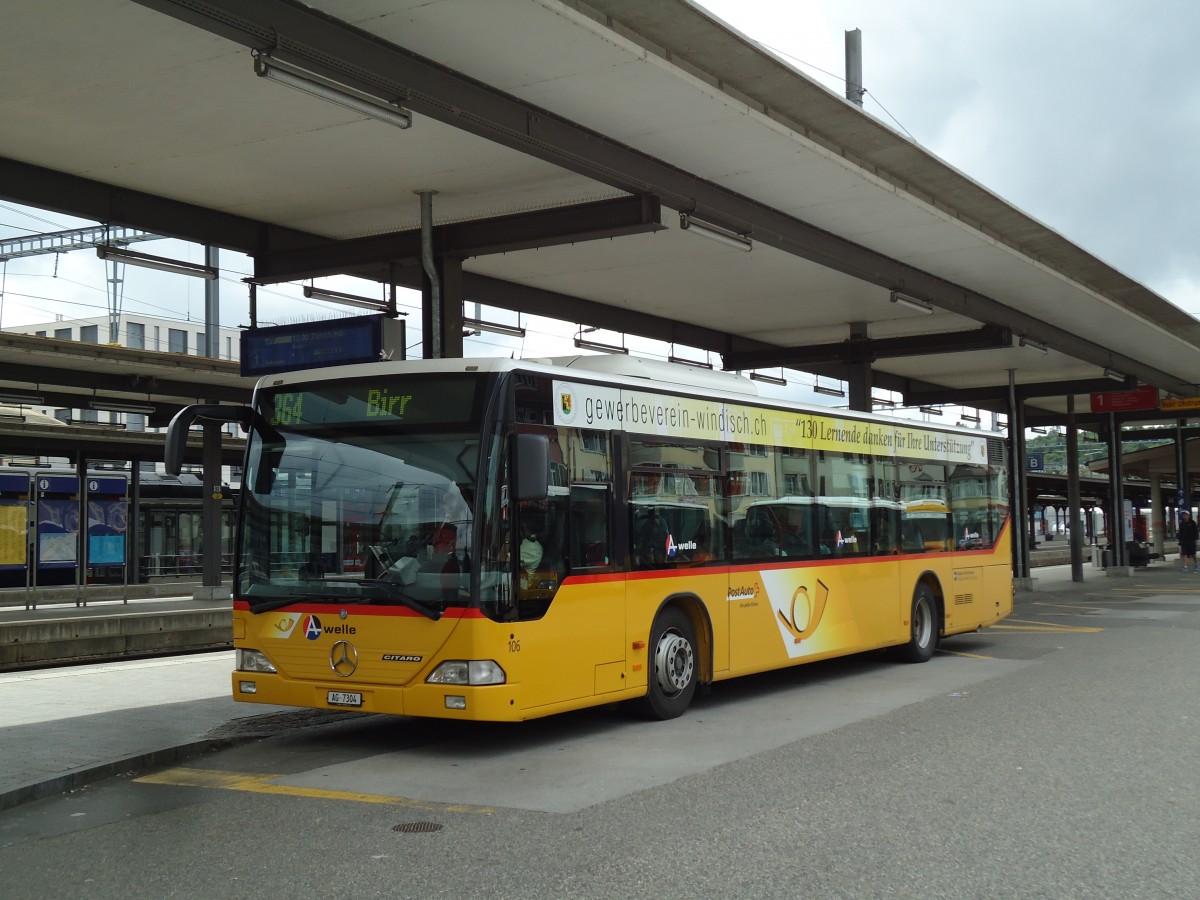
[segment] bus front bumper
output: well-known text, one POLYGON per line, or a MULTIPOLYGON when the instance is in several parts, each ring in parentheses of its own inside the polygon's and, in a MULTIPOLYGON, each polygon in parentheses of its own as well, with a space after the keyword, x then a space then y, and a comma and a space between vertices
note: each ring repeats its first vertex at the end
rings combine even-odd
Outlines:
POLYGON ((519 721, 527 718, 517 706, 515 686, 509 684, 477 686, 434 684, 423 683, 407 686, 292 681, 275 674, 234 671, 231 678, 232 695, 236 701, 284 706, 342 710, 351 712, 482 721, 519 721))

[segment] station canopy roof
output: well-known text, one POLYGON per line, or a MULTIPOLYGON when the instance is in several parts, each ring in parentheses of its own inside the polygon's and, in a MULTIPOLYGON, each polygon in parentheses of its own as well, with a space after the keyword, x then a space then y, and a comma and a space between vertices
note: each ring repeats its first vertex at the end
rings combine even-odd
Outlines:
POLYGON ((249 253, 264 284, 344 271, 419 285, 420 191, 431 191, 438 248, 461 257, 463 298, 717 351, 728 368, 787 367, 841 377, 867 359, 877 385, 905 392, 907 402, 1003 406, 1012 369, 1020 392, 1043 410, 1060 413, 1070 393, 1084 410, 1092 390, 1144 382, 1181 396, 1200 395, 1200 323, 685 0, 316 0, 44 0, 6 8, 0 71, 5 87, 0 145, 0 191, 7 199, 249 253), (410 129, 399 128, 256 74, 254 53, 267 65, 396 101, 413 115, 410 129), (750 253, 681 228, 681 215, 750 240, 750 253))

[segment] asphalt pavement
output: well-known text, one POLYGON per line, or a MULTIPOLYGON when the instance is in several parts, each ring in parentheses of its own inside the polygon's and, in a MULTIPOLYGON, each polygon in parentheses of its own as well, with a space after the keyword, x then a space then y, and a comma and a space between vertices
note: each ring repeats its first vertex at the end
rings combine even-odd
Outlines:
MULTIPOLYGON (((229 696, 233 651, 218 652, 0 674, 0 745, 4 748, 0 779, 0 809, 79 788, 117 774, 164 765, 277 733, 280 729, 324 721, 336 713, 236 703, 229 696)), ((1069 565, 1035 568, 1035 589, 1018 593, 1015 614, 1044 598, 1079 592, 1095 593, 1157 583, 1165 587, 1198 575, 1180 573, 1176 561, 1160 562, 1122 578, 1087 565, 1082 583, 1073 582, 1069 565)))

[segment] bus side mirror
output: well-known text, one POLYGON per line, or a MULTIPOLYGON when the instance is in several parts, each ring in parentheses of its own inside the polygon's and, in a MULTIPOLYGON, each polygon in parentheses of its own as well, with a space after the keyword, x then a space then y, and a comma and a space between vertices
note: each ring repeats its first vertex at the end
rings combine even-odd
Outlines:
POLYGON ((172 419, 169 424, 165 442, 164 462, 167 474, 178 475, 182 469, 184 453, 186 448, 189 429, 196 419, 214 420, 221 422, 238 422, 245 431, 249 428, 253 410, 247 406, 215 405, 191 405, 181 409, 172 419))
POLYGON ((515 437, 515 492, 517 501, 528 501, 543 500, 549 495, 549 439, 544 435, 517 433, 515 437))

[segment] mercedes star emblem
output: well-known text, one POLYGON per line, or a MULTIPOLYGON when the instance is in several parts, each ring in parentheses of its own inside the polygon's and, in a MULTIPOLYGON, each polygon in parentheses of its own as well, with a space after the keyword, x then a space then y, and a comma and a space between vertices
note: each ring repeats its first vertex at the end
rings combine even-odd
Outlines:
POLYGON ((349 677, 356 671, 358 663, 358 651, 349 641, 339 640, 332 645, 330 653, 330 664, 333 671, 341 677, 349 677))

